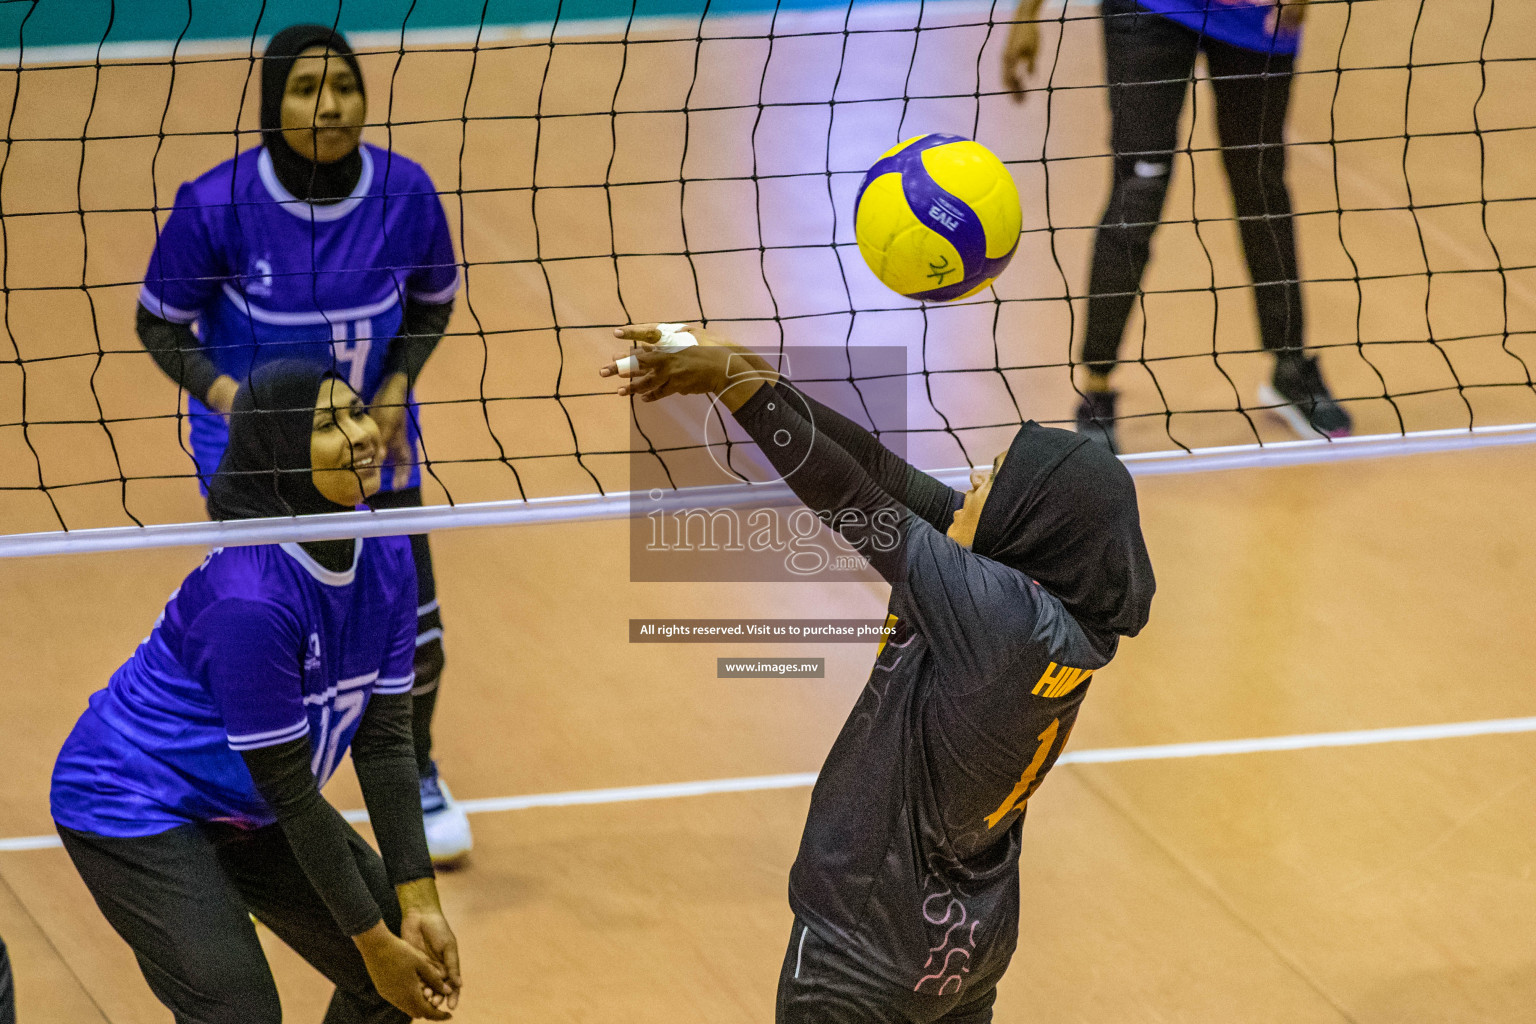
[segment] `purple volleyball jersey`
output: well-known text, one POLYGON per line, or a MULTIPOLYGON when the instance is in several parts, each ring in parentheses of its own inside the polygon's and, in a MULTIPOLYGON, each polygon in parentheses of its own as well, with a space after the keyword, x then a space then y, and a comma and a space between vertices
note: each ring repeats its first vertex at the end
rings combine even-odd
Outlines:
POLYGON ((1285 31, 1278 25, 1278 4, 1273 0, 1136 0, 1140 6, 1211 38, 1245 49, 1280 54, 1295 54, 1299 46, 1300 31, 1285 31))
POLYGON ((316 781, 323 787, 347 750, 372 693, 407 694, 412 687, 417 613, 416 586, 408 537, 367 539, 358 544, 353 566, 343 573, 326 570, 295 544, 215 549, 172 595, 148 637, 90 701, 59 754, 52 777, 51 808, 55 822, 72 829, 113 837, 147 836, 192 822, 223 821, 254 829, 277 820, 255 786, 239 752, 310 737, 316 781))
MULTIPOLYGON (((241 381, 255 365, 283 357, 309 358, 332 366, 368 402, 383 381, 387 351, 402 322, 404 298, 439 304, 451 300, 458 287, 457 264, 443 206, 427 173, 415 161, 364 143, 361 176, 350 197, 334 204, 316 205, 295 199, 279 182, 266 148, 248 149, 179 188, 173 210, 161 230, 146 273, 139 301, 150 312, 172 322, 195 324, 201 344, 220 372, 241 381)), ((190 398, 191 442, 199 473, 205 488, 228 442, 227 423, 195 398, 190 398)), ((413 396, 407 426, 414 451, 418 419, 413 396)), ((394 476, 386 462, 382 481, 388 490, 394 476)), ((409 486, 420 486, 419 466, 413 469, 409 486)))

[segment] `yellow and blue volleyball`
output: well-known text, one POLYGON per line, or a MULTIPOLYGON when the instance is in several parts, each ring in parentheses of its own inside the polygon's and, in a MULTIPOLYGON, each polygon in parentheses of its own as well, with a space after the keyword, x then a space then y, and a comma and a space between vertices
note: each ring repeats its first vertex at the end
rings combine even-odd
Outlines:
POLYGON ((855 233, 859 249, 874 274, 891 289, 912 299, 941 302, 965 298, 989 286, 1011 260, 1020 238, 1021 212, 1017 188, 1006 166, 985 146, 960 136, 934 133, 910 139, 885 152, 864 177, 856 200, 855 233))

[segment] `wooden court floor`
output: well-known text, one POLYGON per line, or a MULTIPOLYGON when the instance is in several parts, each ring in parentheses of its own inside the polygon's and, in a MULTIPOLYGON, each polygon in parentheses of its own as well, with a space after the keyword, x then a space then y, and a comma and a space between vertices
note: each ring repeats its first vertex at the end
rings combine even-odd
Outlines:
MULTIPOLYGON (((1002 986, 998 1021, 1523 1022, 1536 995, 1533 853, 1536 736, 1526 735, 1058 768, 1036 798, 1026 833, 1022 951, 1002 986)), ((1535 567, 1528 535, 1535 493, 1530 451, 1509 451, 1144 480, 1139 488, 1160 587, 1151 623, 1096 680, 1071 750, 1492 719, 1528 715, 1535 567)), ((446 532, 435 538, 451 658, 438 725, 440 761, 461 798, 476 798, 815 770, 861 685, 874 652, 866 645, 789 646, 627 645, 627 618, 654 615, 878 615, 883 601, 870 587, 631 585, 622 523, 446 532), (716 680, 714 657, 741 653, 826 656, 827 679, 790 682, 716 680)), ((441 880, 465 956, 464 1022, 766 1022, 790 922, 784 894, 809 791, 788 790, 475 815, 476 850, 468 867, 441 880)), ((187 551, 44 558, 7 564, 0 627, 13 678, 10 739, 0 751, 0 830, 7 836, 47 833, 47 778, 54 752, 88 695, 137 641, 197 553, 187 551)), ((0 854, 0 928, 15 956, 24 1021, 162 1022, 166 1018, 58 849, 0 854)), ((317 976, 283 949, 271 950, 290 1020, 317 1020, 327 992, 317 976)), ((349 779, 328 792, 340 807, 361 806, 349 779)))
MULTIPOLYGON (((1062 27, 1049 102, 942 97, 994 86, 1001 31, 965 27, 910 34, 798 38, 706 42, 689 98, 692 42, 373 54, 365 65, 376 115, 392 101, 392 143, 434 173, 469 267, 463 304, 421 387, 437 474, 428 499, 476 500, 625 487, 624 455, 628 440, 625 408, 595 378, 608 323, 709 315, 764 343, 808 343, 906 343, 933 392, 914 384, 915 425, 958 428, 911 439, 914 460, 944 466, 995 452, 1002 420, 1070 414, 1065 365, 1107 169, 1102 66, 1092 11, 1073 7, 1062 27), (841 315, 890 303, 824 248, 757 253, 756 244, 824 243, 858 179, 771 175, 857 166, 901 136, 958 125, 1015 163, 1029 230, 993 306, 841 315), (850 117, 825 118, 838 63, 850 117), (764 178, 680 186, 671 178, 751 175, 755 152, 764 178)), ((1021 952, 1001 990, 998 1021, 1518 1022, 1536 1001, 1532 765, 1536 736, 1518 735, 1059 768, 1035 800, 1026 834, 1021 952)), ((1143 480, 1138 489, 1160 588, 1151 624, 1095 683, 1071 750, 1509 718, 1530 714, 1533 452, 1510 450, 1143 480)), ((1366 433, 1464 425, 1536 420, 1523 362, 1536 360, 1531 200, 1530 63, 1531 9, 1486 2, 1371 0, 1316 6, 1306 48, 1298 82, 1290 130, 1292 155, 1311 337, 1366 433)), ((879 616, 884 591, 868 585, 632 584, 624 523, 440 532, 433 540, 450 646, 437 751, 457 796, 468 799, 815 770, 863 681, 874 651, 865 646, 627 645, 631 616, 879 616), (714 679, 717 655, 825 656, 827 679, 789 682, 714 679)), ((48 482, 70 527, 125 524, 121 484, 68 485, 126 474, 129 508, 146 522, 198 519, 200 508, 186 473, 171 417, 178 399, 131 338, 131 308, 154 228, 146 207, 231 151, 246 63, 198 64, 53 71, 5 78, 14 115, 0 198, 7 215, 6 329, 29 369, 0 364, 0 485, 48 482), (164 112, 168 139, 66 141, 155 131, 164 112)), ((809 791, 790 789, 670 800, 476 814, 474 859, 441 883, 466 959, 465 1022, 740 1022, 768 1020, 790 920, 784 894, 809 791)), ((1122 369, 1133 450, 1287 438, 1277 420, 1233 411, 1265 374, 1217 159, 1197 151, 1177 173, 1148 281, 1151 294, 1126 347, 1149 361, 1122 369)), ((0 839, 48 833, 47 782, 54 754, 87 697, 133 648, 199 552, 169 550, 9 561, 0 567, 0 646, 13 679, 10 740, 0 748, 0 839)), ((58 849, 0 853, 0 929, 15 958, 23 1022, 163 1022, 166 1018, 58 849)), ((268 947, 291 1021, 319 1019, 327 987, 291 953, 268 947)), ((40 491, 0 491, 0 524, 8 533, 58 527, 40 491)), ((1190 132, 1196 151, 1211 147, 1208 91, 1199 92, 1190 132)), ((327 792, 340 807, 361 806, 349 777, 327 792)))

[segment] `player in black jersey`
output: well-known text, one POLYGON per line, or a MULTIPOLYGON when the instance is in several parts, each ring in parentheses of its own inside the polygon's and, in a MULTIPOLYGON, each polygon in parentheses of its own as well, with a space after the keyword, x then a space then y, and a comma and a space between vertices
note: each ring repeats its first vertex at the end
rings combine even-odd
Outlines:
POLYGON ((991 1020, 995 989, 1018 943, 1020 834, 1028 800, 1062 752, 1093 672, 1109 662, 1121 636, 1133 636, 1145 625, 1155 585, 1130 476, 1108 449, 1073 433, 1025 422, 990 472, 978 472, 964 495, 911 467, 856 424, 797 391, 757 356, 699 330, 697 347, 668 352, 650 350, 661 335, 652 327, 631 327, 615 333, 641 346, 633 373, 610 362, 599 373, 628 378, 618 393, 654 400, 677 393, 713 393, 755 440, 798 497, 867 557, 892 587, 889 611, 897 623, 820 773, 788 890, 796 920, 780 976, 778 1024, 980 1024, 991 1020))

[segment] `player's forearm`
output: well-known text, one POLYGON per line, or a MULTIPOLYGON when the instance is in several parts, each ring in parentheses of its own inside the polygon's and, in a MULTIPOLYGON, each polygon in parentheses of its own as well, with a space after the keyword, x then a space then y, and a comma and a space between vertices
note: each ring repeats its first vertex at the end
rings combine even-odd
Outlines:
POLYGON ((826 434, 852 457, 884 491, 942 532, 948 529, 960 497, 953 489, 915 468, 887 448, 872 434, 856 422, 802 393, 816 430, 826 434))
POLYGON ((440 897, 433 877, 424 877, 395 885, 397 896, 403 913, 415 910, 441 913, 440 897))
POLYGON ((270 806, 301 869, 345 934, 358 936, 382 920, 382 913, 363 879, 348 842, 350 828, 335 809, 321 797, 310 767, 311 746, 307 737, 282 744, 241 753, 258 791, 270 806))
POLYGON ((895 582, 904 572, 903 538, 907 528, 908 510, 874 482, 858 463, 828 435, 813 428, 795 408, 798 400, 783 390, 765 385, 732 413, 802 502, 839 533, 855 549, 866 556, 887 581, 895 582))
POLYGON ((221 375, 215 365, 202 350, 201 343, 188 325, 174 323, 155 315, 141 305, 137 308, 136 331, 141 342, 160 368, 179 386, 200 401, 206 401, 211 387, 221 375))
POLYGON ((424 833, 412 728, 412 698, 411 694, 373 694, 352 744, 352 757, 373 830, 390 879, 397 886, 433 877, 434 873, 424 833))
POLYGON ((399 334, 392 340, 385 361, 385 374, 404 374, 408 387, 413 387, 421 371, 446 332, 453 309, 453 302, 441 303, 425 303, 407 299, 399 334))

